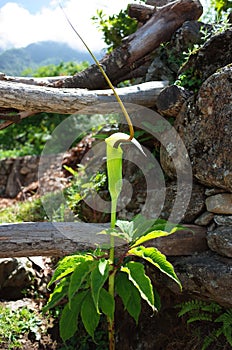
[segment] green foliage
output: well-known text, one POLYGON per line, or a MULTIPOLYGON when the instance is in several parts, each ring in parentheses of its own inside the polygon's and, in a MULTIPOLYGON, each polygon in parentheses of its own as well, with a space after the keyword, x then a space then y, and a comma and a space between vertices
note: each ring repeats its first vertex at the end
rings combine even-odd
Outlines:
POLYGON ((137 21, 128 16, 128 10, 122 10, 118 13, 108 17, 104 14, 102 10, 98 10, 96 16, 92 17, 93 21, 97 24, 99 29, 103 34, 103 38, 105 42, 108 46, 108 52, 116 48, 122 43, 122 39, 127 36, 135 32, 137 28, 137 21))
POLYGON ((102 313, 108 318, 112 320, 114 316, 115 303, 114 299, 117 294, 121 298, 125 308, 138 324, 139 315, 141 310, 141 298, 152 308, 153 312, 160 309, 160 301, 156 291, 154 291, 150 278, 146 274, 144 266, 141 262, 132 260, 132 258, 144 260, 159 268, 161 272, 165 273, 180 285, 180 283, 174 272, 172 265, 166 260, 165 256, 155 248, 148 248, 138 245, 138 242, 144 242, 162 236, 174 233, 177 228, 170 226, 169 232, 159 230, 155 231, 154 227, 165 228, 167 223, 162 220, 148 220, 140 214, 132 222, 119 220, 116 224, 118 229, 111 229, 101 232, 101 234, 117 234, 124 238, 127 243, 129 238, 128 251, 114 261, 112 265, 109 255, 109 251, 105 251, 98 249, 93 252, 79 253, 64 258, 59 262, 49 286, 55 285, 47 304, 44 308, 44 312, 57 305, 59 302, 68 300, 62 312, 60 323, 60 331, 62 339, 66 341, 73 336, 77 329, 78 321, 80 318, 87 332, 94 340, 94 333, 97 327, 102 313), (115 290, 116 294, 112 296, 106 288, 107 282, 111 274, 115 274, 115 290), (69 328, 66 324, 70 324, 69 328))
POLYGON ((211 0, 211 5, 215 10, 218 18, 221 19, 223 14, 224 13, 228 13, 228 10, 231 10, 232 5, 232 1, 230 0, 211 0))
POLYGON ((181 86, 186 88, 192 91, 197 92, 199 89, 202 83, 202 81, 200 78, 196 76, 194 72, 194 68, 192 68, 185 70, 183 74, 182 72, 178 77, 179 78, 175 81, 175 85, 181 86))
MULTIPOLYGON (((107 188, 107 177, 105 171, 103 170, 98 171, 96 174, 92 175, 87 174, 84 167, 79 166, 78 170, 76 171, 71 168, 67 166, 64 166, 66 170, 70 172, 73 176, 71 183, 71 186, 65 189, 65 195, 67 199, 68 204, 72 211, 75 213, 76 217, 85 221, 89 221, 88 220, 83 212, 83 206, 86 204, 82 201, 87 197, 91 197, 94 201, 98 196, 100 191, 107 188)), ((100 212, 98 214, 93 208, 93 220, 97 222, 98 220, 104 221, 105 214, 100 212)))
POLYGON ((29 222, 46 221, 47 219, 46 213, 42 205, 41 199, 35 199, 34 201, 19 202, 16 204, 8 207, 4 209, 0 209, 0 223, 4 223, 6 222, 10 223, 19 222, 29 222))
POLYGON ((22 335, 29 334, 33 334, 36 340, 39 340, 41 336, 41 326, 40 328, 42 322, 38 315, 34 312, 25 307, 20 308, 13 311, 11 308, 0 305, 0 344, 1 348, 5 348, 10 349, 23 348, 23 344, 21 341, 22 335))
POLYGON ((58 65, 52 64, 50 64, 46 66, 39 67, 36 69, 27 68, 22 72, 22 76, 46 77, 50 77, 63 76, 73 75, 76 73, 88 68, 89 64, 86 60, 80 63, 72 62, 65 62, 61 61, 58 65))
POLYGON ((222 307, 216 303, 209 303, 202 301, 196 300, 192 300, 176 306, 182 308, 178 314, 179 317, 186 315, 188 316, 187 323, 189 324, 195 322, 208 322, 212 327, 211 331, 204 339, 202 347, 202 350, 206 349, 221 336, 224 336, 228 344, 232 347, 232 309, 226 309, 222 307))
MULTIPOLYGON (((1 138, 0 139, 0 159, 11 156, 15 157, 27 155, 39 155, 43 149, 46 142, 50 139, 52 131, 68 116, 55 113, 40 113, 24 119, 18 124, 14 124, 7 128, 0 131, 1 138)), ((30 74, 39 77, 43 77, 67 75, 71 75, 88 67, 88 63, 84 62, 77 64, 73 62, 61 62, 58 66, 51 65, 40 67, 34 71, 30 71, 30 74)), ((60 135, 61 138, 57 144, 57 149, 52 149, 51 152, 56 153, 59 149, 59 144, 62 144, 62 136, 65 141, 68 135, 64 134, 60 135)), ((78 117, 80 124, 85 122, 83 116, 78 117)), ((29 74, 29 69, 26 73, 29 74)), ((78 142, 79 138, 75 141, 78 142)))

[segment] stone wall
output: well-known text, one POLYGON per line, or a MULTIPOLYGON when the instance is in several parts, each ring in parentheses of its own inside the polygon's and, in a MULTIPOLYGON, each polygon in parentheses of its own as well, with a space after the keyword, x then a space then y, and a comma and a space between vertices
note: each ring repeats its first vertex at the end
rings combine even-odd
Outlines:
POLYGON ((37 180, 37 176, 39 160, 39 156, 24 156, 26 157, 4 159, 0 160, 0 196, 4 197, 15 198, 20 191, 26 186, 37 180))

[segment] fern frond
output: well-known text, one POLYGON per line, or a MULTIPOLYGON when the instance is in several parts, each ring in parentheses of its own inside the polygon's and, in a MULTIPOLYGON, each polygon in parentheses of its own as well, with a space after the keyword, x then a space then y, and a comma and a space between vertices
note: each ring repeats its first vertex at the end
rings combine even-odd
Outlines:
POLYGON ((195 310, 201 310, 205 303, 205 302, 198 300, 192 300, 185 302, 176 306, 182 308, 178 314, 179 318, 180 317, 187 313, 190 313, 195 310))
POLYGON ((215 332, 212 332, 212 333, 204 338, 203 347, 202 345, 202 350, 206 350, 209 346, 211 344, 217 340, 217 336, 216 336, 215 332))
POLYGON ((192 314, 188 320, 187 319, 187 324, 188 324, 199 321, 205 321, 212 322, 213 320, 213 318, 211 314, 204 312, 197 311, 193 313, 192 314))

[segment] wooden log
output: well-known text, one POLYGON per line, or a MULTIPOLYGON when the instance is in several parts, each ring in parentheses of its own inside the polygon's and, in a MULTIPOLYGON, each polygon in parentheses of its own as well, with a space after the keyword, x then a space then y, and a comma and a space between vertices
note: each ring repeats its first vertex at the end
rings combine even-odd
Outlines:
POLYGON ((129 4, 128 7, 128 15, 132 18, 139 20, 137 21, 144 24, 154 13, 156 11, 156 7, 154 6, 138 4, 129 4))
MULTIPOLYGON (((203 11, 201 3, 197 0, 177 0, 158 9, 147 22, 134 33, 129 36, 123 41, 122 45, 114 50, 103 58, 100 63, 114 85, 118 82, 124 80, 124 77, 139 67, 143 61, 142 59, 157 48, 162 43, 169 41, 172 35, 185 21, 192 20, 197 20, 201 15, 203 11)), ((68 78, 54 84, 54 86, 63 87, 73 87, 86 88, 91 90, 95 89, 104 88, 107 86, 106 82, 99 69, 96 65, 92 65, 85 70, 76 74, 72 78, 68 78)))
POLYGON ((182 106, 187 99, 191 96, 191 93, 186 89, 182 87, 174 85, 172 85, 163 89, 159 95, 157 99, 157 107, 158 111, 161 115, 166 116, 176 117, 180 111, 182 106))
MULTIPOLYGON (((95 106, 95 113, 107 113, 100 104, 116 102, 116 100, 112 90, 97 90, 91 91, 84 89, 55 89, 51 87, 37 86, 13 82, 0 81, 0 107, 5 108, 13 108, 22 111, 27 111, 46 112, 68 114, 76 113, 84 111, 87 112, 89 107, 95 106)), ((162 89, 168 85, 168 81, 158 81, 154 82, 150 82, 116 89, 123 102, 137 104, 148 107, 155 106, 157 98, 162 89)))
MULTIPOLYGON (((96 248, 96 244, 100 245, 109 243, 109 235, 95 235, 99 232, 107 227, 107 224, 96 224, 64 222, 50 223, 52 222, 38 222, 35 223, 4 224, 0 225, 0 258, 10 257, 31 256, 61 256, 70 254, 79 251, 96 248)), ((152 244, 165 254, 171 256, 186 255, 190 255, 208 250, 206 239, 206 231, 203 227, 191 225, 193 226, 186 226, 186 230, 177 232, 172 235, 152 241, 152 244)), ((117 251, 124 250, 123 241, 117 240, 117 251)))

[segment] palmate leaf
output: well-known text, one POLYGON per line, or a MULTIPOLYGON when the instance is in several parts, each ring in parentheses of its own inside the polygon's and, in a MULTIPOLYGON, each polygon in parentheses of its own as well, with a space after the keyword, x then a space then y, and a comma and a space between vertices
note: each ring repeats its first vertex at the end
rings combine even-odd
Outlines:
POLYGON ((86 282, 86 279, 88 275, 96 265, 96 261, 92 260, 86 260, 88 261, 81 262, 77 265, 71 276, 70 281, 68 293, 69 301, 71 304, 71 300, 75 294, 76 293, 77 293, 79 289, 82 285, 85 280, 86 282))
POLYGON ((99 307, 104 314, 112 320, 114 319, 115 303, 115 301, 112 295, 104 288, 103 287, 100 291, 99 300, 99 307))
POLYGON ((123 302, 125 308, 128 312, 134 319, 137 325, 138 321, 141 310, 141 297, 139 291, 129 279, 127 274, 123 272, 119 272, 116 274, 115 283, 115 289, 117 294, 119 295, 123 302))
POLYGON ((43 308, 43 312, 47 312, 50 308, 52 308, 58 304, 63 298, 67 296, 69 284, 69 279, 62 279, 56 286, 54 289, 53 293, 51 293, 47 303, 43 308))
POLYGON ((93 257, 89 256, 91 255, 83 254, 77 255, 67 256, 62 259, 58 264, 58 266, 55 271, 52 278, 49 283, 48 286, 49 287, 53 283, 59 279, 63 278, 64 277, 73 272, 76 266, 81 262, 88 260, 93 260, 93 257))
POLYGON ((137 246, 140 245, 145 242, 156 238, 170 235, 171 233, 164 231, 158 230, 154 230, 156 231, 152 231, 143 236, 142 236, 135 241, 131 247, 133 247, 132 248, 137 246))
POLYGON ((88 291, 87 295, 85 297, 81 306, 81 315, 82 321, 86 330, 90 336, 94 339, 94 333, 96 328, 97 328, 100 318, 100 316, 96 309, 95 304, 92 297, 91 291, 88 291))
POLYGON ((157 248, 153 247, 149 247, 140 246, 130 249, 128 252, 129 255, 133 255, 144 259, 149 262, 155 266, 162 272, 169 276, 171 278, 182 288, 181 284, 177 276, 171 263, 167 261, 166 256, 160 252, 157 248))
POLYGON ((154 298, 153 287, 150 279, 145 273, 144 267, 141 263, 132 261, 130 261, 123 266, 121 267, 121 271, 127 273, 129 279, 139 291, 141 298, 145 300, 152 309, 154 313, 157 309, 155 305, 154 304, 154 298))
POLYGON ((80 312, 82 304, 83 301, 87 293, 87 291, 82 291, 75 295, 72 301, 71 305, 67 304, 65 306, 62 312, 59 324, 60 334, 61 337, 64 342, 68 339, 72 337, 75 333, 77 329, 78 323, 78 316, 80 312))
POLYGON ((109 261, 103 258, 99 260, 97 265, 93 270, 91 273, 90 277, 91 283, 91 290, 92 296, 97 312, 100 313, 99 308, 99 299, 100 291, 109 276, 109 261))

